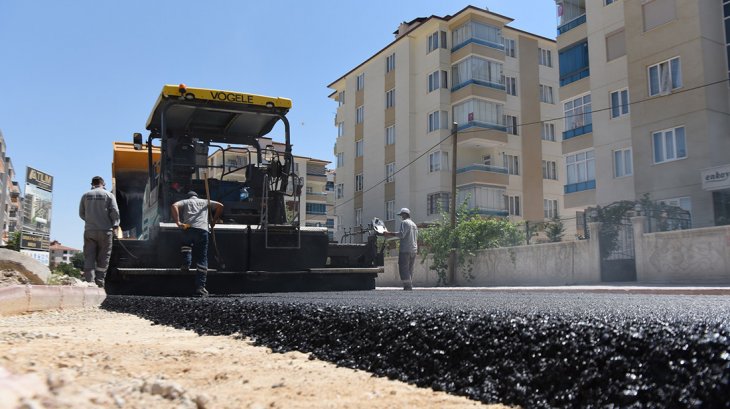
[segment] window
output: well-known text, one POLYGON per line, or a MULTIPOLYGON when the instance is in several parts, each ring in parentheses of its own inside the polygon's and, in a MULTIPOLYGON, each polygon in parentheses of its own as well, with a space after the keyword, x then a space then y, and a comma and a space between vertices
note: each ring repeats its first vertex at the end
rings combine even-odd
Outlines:
POLYGON ((446 31, 437 31, 428 37, 428 49, 427 54, 439 48, 446 48, 446 31))
POLYGON ((386 109, 393 107, 394 107, 395 103, 395 89, 392 89, 386 92, 386 101, 385 103, 386 109))
POLYGON ((504 38, 505 55, 511 57, 516 58, 516 43, 514 39, 504 38))
POLYGON ((553 88, 550 86, 548 86, 540 84, 539 86, 540 96, 540 100, 541 102, 553 104, 554 102, 553 92, 553 88))
POLYGON ((395 143, 395 129, 394 125, 390 126, 385 129, 385 144, 387 145, 391 145, 395 143))
POLYGON ((515 77, 505 77, 505 88, 506 92, 508 95, 517 96, 517 81, 515 77))
POLYGON ((685 131, 684 126, 655 132, 652 134, 654 159, 655 164, 686 158, 687 154, 686 150, 685 131))
POLYGON ((447 111, 436 111, 428 114, 428 132, 432 132, 439 129, 447 129, 448 123, 448 115, 447 111))
POLYGON ((507 173, 513 175, 520 175, 519 168, 519 156, 515 155, 503 154, 503 167, 507 169, 507 173))
POLYGON ((345 91, 340 91, 338 94, 337 101, 338 99, 338 106, 341 106, 345 104, 345 91))
POLYGON ((362 173, 355 175, 355 191, 358 192, 363 190, 363 175, 362 173))
POLYGON ((503 129, 504 125, 503 118, 504 105, 498 103, 481 99, 473 98, 454 106, 454 120, 460 125, 476 125, 490 128, 503 129))
POLYGON ((567 183, 571 184, 595 180, 595 166, 594 153, 593 149, 588 151, 582 152, 566 156, 566 165, 567 183))
POLYGON ((616 91, 610 93, 610 114, 611 118, 615 118, 629 113, 629 101, 628 92, 627 88, 622 90, 616 91))
POLYGON ((606 55, 607 61, 610 61, 625 55, 626 53, 625 37, 625 33, 623 29, 607 36, 606 37, 606 55))
POLYGON ((447 71, 436 71, 428 75, 428 92, 431 92, 437 89, 442 88, 448 88, 447 75, 447 71))
POLYGON ((306 213, 309 214, 325 215, 326 213, 326 207, 327 205, 323 203, 306 203, 306 213))
POLYGON ((539 65, 547 66, 548 67, 552 67, 552 61, 551 50, 547 50, 542 48, 538 48, 538 59, 539 65))
POLYGON ((543 179, 554 180, 558 180, 557 171, 557 165, 555 161, 550 161, 542 160, 542 169, 543 179))
POLYGON ((393 220, 395 219, 394 204, 394 200, 390 200, 385 202, 385 220, 388 221, 393 220))
POLYGON ((648 1, 644 0, 642 6, 643 21, 644 27, 644 31, 647 31, 666 23, 676 19, 675 0, 652 0, 648 1))
POLYGON ((392 162, 385 165, 386 183, 393 182, 394 180, 395 168, 395 164, 396 163, 392 162))
POLYGON ((361 139, 355 142, 355 157, 362 157, 364 153, 364 141, 365 140, 361 139))
POLYGON ((336 167, 339 168, 343 166, 344 166, 344 152, 340 152, 336 154, 336 167))
POLYGON ((649 96, 654 96, 660 94, 665 94, 682 86, 681 67, 679 56, 651 66, 648 68, 649 86, 649 96))
POLYGON ((386 73, 388 73, 394 70, 395 68, 395 55, 394 53, 386 57, 386 73))
POLYGON ((356 208, 355 211, 355 225, 357 226, 361 226, 362 224, 362 208, 356 208))
POLYGON ((558 200, 544 199, 544 216, 546 219, 550 219, 558 217, 558 200))
POLYGON ((338 137, 340 137, 344 136, 344 122, 340 122, 337 124, 338 132, 338 137))
POLYGON ((555 141, 555 128, 554 124, 550 123, 543 123, 541 136, 542 140, 553 141, 555 141))
POLYGON ((607 6, 618 1, 619 0, 604 0, 604 5, 607 6))
POLYGON ((726 0, 723 0, 723 11, 725 35, 726 58, 728 58, 728 76, 730 79, 730 1, 726 0))
POLYGON ((520 207, 520 196, 513 196, 505 195, 505 206, 508 211, 509 215, 517 216, 521 216, 520 207))
POLYGON ((559 61, 560 85, 563 86, 589 76, 589 52, 587 40, 559 51, 559 61))
POLYGON ((336 199, 340 199, 344 197, 344 184, 342 183, 340 183, 336 185, 336 199))
POLYGON ((659 204, 678 207, 688 212, 691 212, 691 197, 680 197, 678 198, 674 198, 658 200, 659 204))
POLYGON ((448 212, 450 203, 450 194, 446 192, 438 192, 438 193, 427 194, 427 215, 437 214, 440 212, 448 212))
POLYGON ((504 42, 500 28, 486 24, 471 21, 455 29, 452 33, 452 51, 470 42, 474 42, 483 45, 501 50, 504 49, 504 42))
POLYGON ((482 160, 483 160, 483 164, 487 166, 491 166, 492 164, 492 159, 491 154, 487 154, 489 155, 483 155, 482 160))
POLYGON ((448 170, 448 153, 446 152, 437 151, 429 154, 429 173, 448 170))
POLYGON ((452 66, 452 74, 453 90, 470 83, 501 89, 504 89, 503 65, 502 63, 475 56, 471 56, 464 59, 452 66))
POLYGON ((364 73, 362 73, 356 77, 356 90, 360 90, 364 89, 364 73))
POLYGON ((614 174, 615 178, 632 175, 632 152, 630 147, 625 149, 616 150, 613 152, 614 174))
POLYGON ((565 130, 568 131, 577 129, 592 124, 591 96, 589 94, 564 103, 565 125, 565 130))
POLYGON ((518 121, 516 116, 509 115, 505 115, 504 118, 505 123, 506 127, 506 133, 514 135, 518 135, 518 121))
POLYGON ((356 112, 356 123, 362 123, 364 120, 364 106, 360 105, 362 106, 357 107, 356 112))

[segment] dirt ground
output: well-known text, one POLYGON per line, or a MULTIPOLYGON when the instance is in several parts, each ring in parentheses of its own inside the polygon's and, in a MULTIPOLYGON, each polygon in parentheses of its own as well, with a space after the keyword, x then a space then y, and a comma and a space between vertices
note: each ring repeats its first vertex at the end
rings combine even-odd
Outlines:
POLYGON ((193 332, 155 325, 135 316, 88 308, 73 310, 44 312, 0 318, 0 408, 331 408, 458 408, 489 407, 467 399, 373 376, 365 372, 337 367, 329 363, 309 359, 308 355, 296 352, 281 354, 272 353, 268 348, 254 346, 249 342, 225 336, 199 336, 193 332))

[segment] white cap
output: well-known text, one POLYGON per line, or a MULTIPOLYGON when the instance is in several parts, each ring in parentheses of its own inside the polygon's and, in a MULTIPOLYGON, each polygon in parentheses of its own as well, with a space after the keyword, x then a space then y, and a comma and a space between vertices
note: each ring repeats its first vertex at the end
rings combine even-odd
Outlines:
POLYGON ((399 214, 399 215, 404 213, 409 215, 410 217, 410 210, 407 208, 402 208, 398 214, 399 214))

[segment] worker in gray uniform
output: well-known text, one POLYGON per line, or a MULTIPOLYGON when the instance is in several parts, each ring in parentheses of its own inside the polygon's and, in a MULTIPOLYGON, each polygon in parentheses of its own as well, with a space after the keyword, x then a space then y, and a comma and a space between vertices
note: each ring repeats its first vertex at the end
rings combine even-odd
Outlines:
POLYGON ((220 202, 198 198, 196 192, 191 191, 187 193, 188 198, 174 203, 171 208, 173 221, 183 230, 181 248, 183 260, 182 271, 188 271, 194 258, 196 262, 196 277, 195 281, 196 287, 194 295, 204 297, 208 295, 206 287, 208 264, 207 259, 209 235, 209 223, 212 229, 217 221, 221 216, 223 211, 223 206, 220 202), (209 222, 209 209, 215 210, 213 215, 209 222))
POLYGON ((405 291, 412 291, 412 284, 413 268, 417 254, 418 246, 417 242, 418 236, 418 229, 416 225, 410 218, 410 210, 407 208, 402 208, 399 213, 402 219, 399 232, 395 233, 391 232, 383 232, 384 237, 398 237, 400 240, 399 257, 398 261, 399 269, 399 274, 405 291))
POLYGON ((87 282, 95 282, 98 286, 103 288, 111 254, 113 237, 119 227, 120 220, 119 209, 114 195, 105 190, 105 183, 102 177, 94 176, 91 182, 91 190, 83 194, 79 206, 79 217, 85 221, 83 255, 84 253, 84 277, 87 282))

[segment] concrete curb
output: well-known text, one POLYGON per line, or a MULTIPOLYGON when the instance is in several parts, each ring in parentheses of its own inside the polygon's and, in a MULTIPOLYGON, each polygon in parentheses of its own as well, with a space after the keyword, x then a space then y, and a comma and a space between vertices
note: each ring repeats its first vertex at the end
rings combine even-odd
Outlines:
POLYGON ((0 288, 0 316, 12 315, 51 309, 66 309, 90 307, 97 307, 105 300, 106 294, 104 289, 93 287, 59 286, 33 285, 15 285, 0 288))
MULTIPOLYGON (((452 287, 448 286, 436 287, 414 287, 414 290, 423 291, 471 291, 494 292, 533 292, 590 293, 646 294, 675 295, 730 295, 730 286, 673 286, 669 285, 663 286, 615 285, 579 285, 577 286, 523 286, 487 287, 452 287)), ((402 287, 377 286, 375 290, 384 290, 389 291, 398 290, 402 291, 402 287)))

